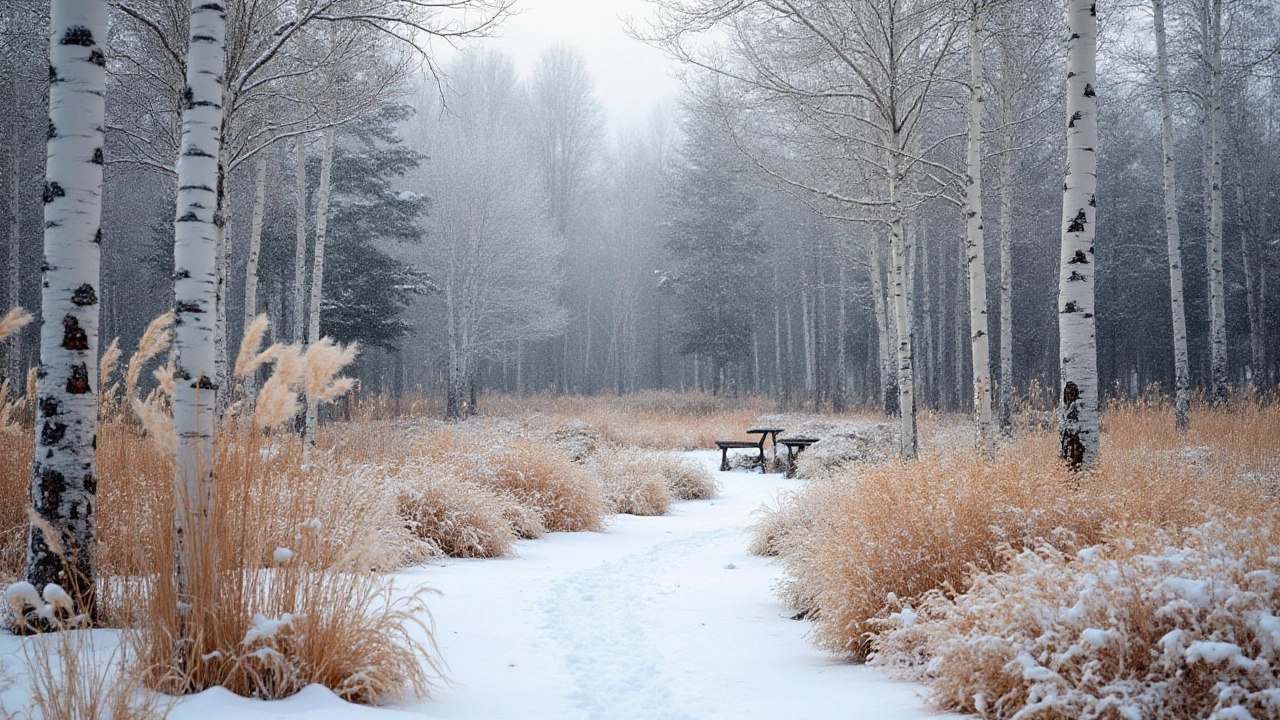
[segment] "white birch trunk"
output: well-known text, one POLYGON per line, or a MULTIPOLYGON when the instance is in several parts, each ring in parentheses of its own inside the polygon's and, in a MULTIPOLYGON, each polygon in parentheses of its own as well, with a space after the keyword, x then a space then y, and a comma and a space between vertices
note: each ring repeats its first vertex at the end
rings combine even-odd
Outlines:
POLYGON ((1157 82, 1161 105, 1161 123, 1163 162, 1164 206, 1167 240, 1167 255, 1169 267, 1175 374, 1175 414, 1176 428, 1186 430, 1189 426, 1190 374, 1184 301, 1179 218, 1177 209, 1175 152, 1172 122, 1172 108, 1169 87, 1168 62, 1164 8, 1164 0, 1153 0, 1154 27, 1157 52, 1157 82))
MULTIPOLYGON (((254 204, 252 209, 248 258, 246 266, 244 300, 243 328, 247 329, 257 314, 257 290, 259 275, 259 262, 262 231, 265 211, 266 161, 265 153, 259 152, 255 162, 254 204)), ((251 373, 244 380, 245 400, 251 403, 255 390, 256 373, 251 373)))
POLYGON ((96 459, 100 257, 104 103, 106 84, 104 45, 107 32, 107 3, 103 0, 54 0, 51 7, 49 125, 44 203, 44 267, 42 273, 42 320, 36 426, 30 493, 34 512, 60 534, 65 556, 52 552, 43 532, 33 525, 29 533, 24 578, 41 591, 47 583, 58 583, 74 594, 78 612, 95 613, 92 553, 96 537, 96 459))
POLYGON ((216 321, 214 334, 216 379, 218 390, 217 413, 220 418, 228 403, 228 391, 230 390, 227 339, 228 332, 227 313, 227 297, 230 254, 229 244, 231 219, 229 198, 226 188, 225 167, 220 165, 219 169, 218 212, 222 221, 219 227, 217 242, 217 260, 216 321))
MULTIPOLYGON (((1012 155, 1013 139, 1011 130, 1013 119, 1012 104, 1006 99, 1002 106, 1003 142, 1004 151, 999 159, 1000 177, 1000 256, 1001 268, 1000 325, 1001 331, 999 352, 1001 366, 999 415, 1001 433, 1008 437, 1013 435, 1013 346, 1012 291, 1013 277, 1011 259, 1012 233, 1012 155)), ((1005 77, 1009 77, 1007 63, 1005 77)))
POLYGON ((295 256, 292 313, 292 341, 296 344, 304 343, 307 339, 305 335, 306 325, 304 320, 306 271, 307 265, 307 190, 306 167, 306 149, 304 139, 300 137, 295 140, 296 173, 295 198, 295 256))
POLYGON ((883 251, 878 242, 871 252, 872 264, 871 270, 872 280, 872 291, 877 325, 878 353, 878 363, 882 409, 887 418, 896 415, 896 402, 897 398, 896 375, 893 360, 893 349, 895 345, 891 339, 890 320, 890 310, 887 305, 884 284, 884 270, 881 256, 883 251))
POLYGON ((1096 36, 1097 21, 1092 0, 1068 0, 1067 169, 1064 187, 1059 286, 1060 399, 1059 414, 1060 454, 1074 470, 1091 467, 1097 457, 1099 446, 1099 394, 1097 368, 1095 307, 1094 303, 1095 269, 1096 168, 1097 164, 1096 36))
POLYGON ((973 7, 970 57, 971 71, 969 94, 969 121, 967 151, 966 206, 966 267, 968 272, 970 337, 972 363, 973 407, 976 429, 976 446, 987 455, 993 454, 991 391, 987 300, 986 296, 985 243, 982 217, 981 176, 982 155, 981 146, 983 103, 983 71, 981 50, 985 34, 980 0, 973 7))
MULTIPOLYGON (((315 343, 320 337, 320 323, 324 270, 324 259, 331 190, 331 173, 335 139, 335 131, 331 128, 324 131, 324 146, 321 162, 317 204, 315 243, 313 254, 313 270, 310 294, 308 325, 308 333, 309 341, 315 343)), ((305 440, 308 446, 313 445, 316 437, 317 421, 317 401, 308 395, 306 410, 305 440)))
POLYGON ((219 163, 223 117, 223 78, 225 63, 225 13, 223 5, 206 0, 192 0, 190 35, 180 151, 177 165, 178 189, 175 228, 175 356, 173 410, 178 439, 175 496, 179 596, 191 596, 192 567, 216 548, 208 547, 212 501, 213 443, 216 417, 217 385, 216 331, 219 218, 218 207, 219 163))
POLYGON ((1211 401, 1216 405, 1226 401, 1228 396, 1228 372, 1222 239, 1223 219, 1221 141, 1223 118, 1221 79, 1221 0, 1212 0, 1209 19, 1208 48, 1210 80, 1206 105, 1208 148, 1208 224, 1206 236, 1207 263, 1209 278, 1211 361, 1211 401))
POLYGON ((918 451, 913 363, 912 320, 910 308, 910 281, 909 260, 904 233, 904 222, 900 194, 900 136, 895 132, 890 135, 891 148, 887 160, 890 212, 890 247, 892 254, 892 277, 895 321, 897 328, 897 373, 900 426, 899 447, 900 458, 904 460, 916 459, 918 451))
MULTIPOLYGON (((10 307, 18 307, 20 303, 20 262, 21 236, 20 205, 20 156, 18 143, 10 143, 10 193, 8 227, 9 232, 8 255, 7 299, 10 307)), ((5 378, 10 380, 12 386, 15 390, 19 390, 21 371, 19 364, 19 346, 21 335, 16 333, 7 340, 6 355, 5 378)))

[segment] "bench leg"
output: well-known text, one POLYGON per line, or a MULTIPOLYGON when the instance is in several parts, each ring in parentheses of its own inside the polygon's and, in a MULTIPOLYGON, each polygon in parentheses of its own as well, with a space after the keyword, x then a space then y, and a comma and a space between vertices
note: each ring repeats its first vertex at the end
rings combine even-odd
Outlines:
POLYGON ((786 468, 784 472, 784 478, 791 479, 795 477, 796 467, 795 461, 797 453, 792 453, 789 447, 788 451, 786 468))
POLYGON ((728 448, 722 448, 722 461, 720 465, 720 472, 726 472, 730 470, 729 464, 727 458, 728 448))

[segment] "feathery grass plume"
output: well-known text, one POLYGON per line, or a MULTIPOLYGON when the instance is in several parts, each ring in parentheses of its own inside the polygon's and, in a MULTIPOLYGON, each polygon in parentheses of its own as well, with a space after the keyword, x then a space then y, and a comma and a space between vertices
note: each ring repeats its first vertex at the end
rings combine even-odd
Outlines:
POLYGON ((270 322, 265 314, 258 314, 245 329, 234 369, 235 378, 243 379, 258 366, 256 365, 250 366, 258 353, 270 322))
POLYGON ((254 426, 261 428, 272 428, 291 420, 296 416, 298 409, 297 391, 301 382, 305 368, 302 358, 302 347, 298 345, 287 345, 278 352, 273 360, 274 366, 271 374, 259 390, 253 416, 254 426))
POLYGON ((0 341, 4 341, 11 335, 18 331, 30 322, 33 318, 32 314, 20 307, 12 307, 0 320, 0 341))
POLYGON ((10 399, 10 383, 7 378, 0 383, 0 432, 18 432, 19 426, 14 417, 19 409, 20 399, 10 399))
POLYGON ((173 375, 173 367, 172 363, 167 363, 153 370, 153 376, 157 383, 155 391, 159 394, 169 398, 173 397, 174 384, 173 375))
POLYGON ((338 373, 356 357, 358 344, 353 343, 346 346, 337 345, 330 337, 324 337, 308 346, 303 356, 305 371, 302 390, 307 396, 319 402, 329 401, 341 395, 352 387, 352 381, 345 378, 335 380, 338 373))
POLYGON ((125 395, 130 397, 134 395, 143 366, 150 360, 168 348, 172 339, 172 328, 175 313, 171 310, 153 319, 148 325, 139 341, 138 349, 131 357, 126 366, 125 395))
MULTIPOLYGON (((111 376, 115 372, 118 362, 122 355, 122 352, 119 347, 119 338, 115 338, 103 352, 99 362, 99 387, 108 387, 111 376)), ((106 390, 99 395, 107 395, 106 390)))
POLYGON ((135 416, 141 424, 147 435, 158 451, 171 452, 176 451, 178 441, 173 417, 167 402, 162 394, 154 390, 145 401, 132 397, 130 401, 135 416))

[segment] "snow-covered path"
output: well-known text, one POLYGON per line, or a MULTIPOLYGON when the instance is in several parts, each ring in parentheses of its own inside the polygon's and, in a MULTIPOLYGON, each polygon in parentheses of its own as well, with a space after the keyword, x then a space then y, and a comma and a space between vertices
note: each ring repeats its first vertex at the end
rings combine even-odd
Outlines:
MULTIPOLYGON (((429 584, 444 594, 432 602, 440 647, 457 687, 441 689, 433 700, 397 710, 357 708, 342 704, 318 687, 282 703, 257 703, 214 693, 182 701, 174 711, 175 720, 232 716, 240 720, 287 717, 385 719, 428 716, 445 720, 665 720, 724 719, 815 720, 864 718, 882 720, 939 717, 924 706, 921 686, 892 681, 875 669, 834 661, 805 640, 806 623, 790 620, 770 590, 779 568, 746 552, 751 512, 782 489, 800 482, 738 472, 719 475, 723 486, 720 499, 675 504, 669 516, 652 518, 618 516, 604 533, 558 534, 518 544, 516 556, 497 560, 454 560, 401 573, 405 586, 429 584)), ((717 453, 697 453, 714 470, 717 453)))

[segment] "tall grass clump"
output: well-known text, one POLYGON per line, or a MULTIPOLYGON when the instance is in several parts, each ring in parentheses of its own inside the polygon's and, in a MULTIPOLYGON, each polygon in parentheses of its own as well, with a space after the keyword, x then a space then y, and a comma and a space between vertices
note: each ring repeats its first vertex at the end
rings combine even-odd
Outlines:
MULTIPOLYGON (((33 447, 28 428, 23 421, 24 410, 34 393, 29 393, 24 397, 15 394, 22 388, 15 388, 9 377, 0 384, 0 443, 6 450, 0 454, 0 582, 16 579, 25 555, 28 495, 33 447)), ((32 315, 21 308, 14 307, 0 319, 0 343, 4 341, 31 321, 32 315)))
MULTIPOLYGON (((296 390, 316 400, 330 399, 348 384, 334 377, 347 354, 329 346, 315 352, 316 343, 307 352, 295 346, 243 351, 238 366, 241 377, 268 361, 276 365, 249 419, 231 419, 219 430, 213 472, 217 479, 211 517, 188 524, 193 537, 183 570, 183 592, 179 592, 171 525, 173 497, 161 495, 168 510, 141 526, 152 535, 150 555, 137 559, 145 570, 139 576, 148 593, 144 605, 123 604, 122 613, 140 623, 140 651, 150 685, 167 693, 184 694, 219 685, 241 695, 268 698, 286 697, 315 682, 350 701, 374 703, 398 696, 404 689, 426 696, 439 669, 424 589, 403 597, 395 592, 390 578, 375 571, 399 563, 398 552, 387 553, 386 519, 399 516, 394 497, 322 475, 322 464, 300 461, 308 450, 289 434, 275 432, 297 410, 296 390), (372 513, 368 523, 351 523, 352 510, 372 513)), ((168 438, 161 428, 143 422, 154 438, 168 438)), ((256 345, 262 333, 249 333, 246 340, 256 345)), ((413 547, 407 531, 401 550, 413 547)))
POLYGON ((617 449, 596 457, 589 465, 590 471, 599 478, 605 501, 613 513, 646 516, 664 515, 675 498, 664 474, 662 464, 653 454, 642 451, 617 449))
POLYGON ((1275 614, 1280 604, 1280 517, 1244 518, 1222 513, 1196 527, 1170 531, 1149 526, 1115 526, 1105 543, 1070 553, 1048 544, 1020 551, 1006 548, 1006 571, 974 574, 964 593, 927 592, 915 608, 904 607, 883 621, 874 643, 878 661, 931 684, 933 701, 942 708, 975 713, 986 718, 1107 718, 1275 717, 1280 714, 1280 620, 1275 614))
POLYGON ((518 536, 534 536, 542 530, 540 513, 532 512, 533 522, 518 529, 513 521, 524 516, 515 501, 477 483, 467 481, 428 465, 411 464, 405 467, 397 478, 399 508, 407 526, 439 555, 466 558, 490 558, 505 555, 518 536))
POLYGON ((787 572, 779 593, 801 613, 815 619, 814 639, 824 649, 856 658, 866 657, 873 620, 934 590, 961 591, 973 572, 1001 572, 1008 568, 1010 547, 1015 553, 1048 544, 1065 553, 1103 541, 1109 526, 1148 526, 1170 531, 1201 525, 1217 513, 1251 518, 1280 506, 1268 468, 1274 468, 1280 449, 1249 436, 1248 425, 1261 431, 1277 421, 1277 410, 1266 405, 1229 411, 1198 412, 1192 417, 1199 434, 1177 439, 1169 417, 1152 418, 1156 412, 1126 407, 1104 417, 1103 453, 1094 471, 1072 475, 1059 464, 1051 435, 1030 435, 1000 452, 993 462, 953 448, 924 453, 919 461, 861 467, 810 482, 802 492, 784 498, 757 523, 754 551, 778 554, 787 572))

